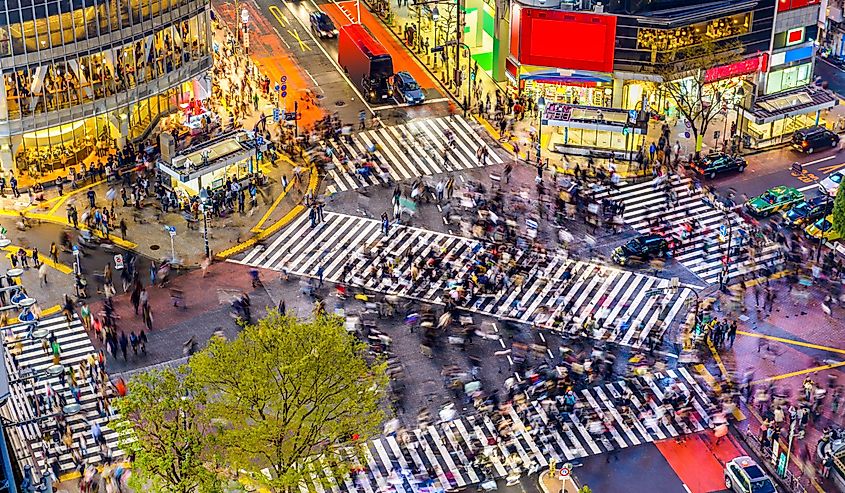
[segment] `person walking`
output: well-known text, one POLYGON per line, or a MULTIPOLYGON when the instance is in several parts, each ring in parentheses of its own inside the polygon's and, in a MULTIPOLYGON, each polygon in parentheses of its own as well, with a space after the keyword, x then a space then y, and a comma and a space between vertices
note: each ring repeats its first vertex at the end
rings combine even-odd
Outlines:
POLYGON ((734 347, 733 346, 736 338, 737 330, 737 323, 734 319, 730 324, 727 334, 728 340, 729 338, 730 348, 734 347))
POLYGON ((37 248, 33 248, 32 252, 31 253, 31 258, 33 262, 34 267, 38 268, 42 265, 42 261, 41 263, 40 258, 39 252, 37 248))
POLYGON ((153 321, 153 317, 150 305, 147 302, 142 310, 143 314, 144 323, 146 328, 151 331, 153 327, 152 328, 153 321))
POLYGON ((47 277, 47 268, 46 264, 42 263, 41 263, 38 268, 39 284, 42 288, 48 284, 47 277))
POLYGON ((125 332, 121 331, 119 338, 119 344, 121 352, 125 362, 129 361, 128 360, 127 356, 128 342, 129 342, 125 332))
POLYGON ((125 221, 124 218, 121 218, 119 222, 119 227, 121 234, 121 239, 126 241, 127 225, 125 221))
POLYGON ((389 229, 390 225, 388 216, 386 212, 384 212, 381 217, 383 234, 386 236, 389 234, 389 229))
POLYGON ((50 257, 54 264, 58 264, 58 250, 57 246, 55 242, 51 242, 50 251, 49 253, 50 257))

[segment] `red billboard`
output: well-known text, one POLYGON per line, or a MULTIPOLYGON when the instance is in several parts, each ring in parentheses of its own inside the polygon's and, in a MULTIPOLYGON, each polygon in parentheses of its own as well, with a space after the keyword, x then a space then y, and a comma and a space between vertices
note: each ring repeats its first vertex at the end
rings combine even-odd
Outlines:
POLYGON ((616 16, 587 13, 527 8, 515 6, 512 10, 511 27, 511 53, 521 64, 575 70, 585 70, 601 72, 613 72, 616 23, 616 16))
POLYGON ((821 3, 821 0, 778 0, 777 7, 779 12, 782 12, 801 8, 806 7, 810 5, 816 5, 821 3))
POLYGON ((758 72, 765 72, 768 68, 768 53, 763 53, 754 57, 729 64, 708 69, 705 73, 705 82, 709 83, 738 76, 752 74, 758 72))

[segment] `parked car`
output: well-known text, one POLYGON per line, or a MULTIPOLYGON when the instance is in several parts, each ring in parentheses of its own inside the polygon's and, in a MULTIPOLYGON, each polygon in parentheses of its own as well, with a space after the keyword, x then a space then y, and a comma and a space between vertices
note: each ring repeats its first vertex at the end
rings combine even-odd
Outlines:
POLYGON ((817 240, 821 239, 829 241, 835 241, 841 239, 842 237, 841 233, 834 228, 833 223, 833 215, 828 215, 807 226, 804 231, 810 237, 817 240))
POLYGON ((311 13, 309 17, 310 19, 310 24, 311 28, 318 37, 323 38, 332 38, 337 37, 339 32, 336 28, 331 19, 325 12, 319 11, 311 13))
POLYGON ((394 75, 394 93, 398 95, 403 102, 414 105, 417 104, 421 104, 426 100, 422 90, 416 81, 410 73, 406 71, 400 71, 394 75))
POLYGON ((767 216, 780 211, 787 209, 793 205, 804 200, 804 196, 802 192, 793 187, 779 186, 770 189, 759 196, 749 199, 746 203, 746 208, 752 215, 759 216, 767 216))
POLYGON ((784 219, 784 224, 789 227, 803 227, 829 214, 832 210, 833 201, 825 196, 818 196, 798 203, 789 209, 782 212, 781 214, 784 219))
POLYGON ((822 193, 835 197, 837 193, 844 176, 843 172, 837 171, 830 174, 822 180, 819 184, 819 189, 822 193))
POLYGON ((633 238, 625 244, 616 248, 612 254, 612 259, 617 263, 621 265, 626 265, 635 262, 645 262, 657 257, 665 257, 668 253, 670 248, 670 244, 664 236, 653 234, 646 234, 633 238))
POLYGON ((712 179, 719 174, 736 171, 741 173, 746 169, 747 165, 745 159, 740 156, 721 153, 711 153, 698 161, 694 161, 690 164, 690 168, 697 173, 705 177, 712 179))
POLYGON ((754 460, 747 456, 741 456, 729 461, 725 464, 725 484, 727 489, 736 493, 778 493, 772 480, 754 460))
POLYGON ((795 131, 793 135, 792 146, 799 151, 811 154, 816 150, 828 147, 836 147, 840 141, 840 137, 834 132, 822 126, 812 126, 795 131))

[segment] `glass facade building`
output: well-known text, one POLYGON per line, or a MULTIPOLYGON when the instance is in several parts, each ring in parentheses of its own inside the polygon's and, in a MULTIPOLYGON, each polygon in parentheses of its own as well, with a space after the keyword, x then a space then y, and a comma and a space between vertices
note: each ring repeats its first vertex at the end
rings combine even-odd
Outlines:
POLYGON ((0 90, 0 162, 4 170, 36 180, 45 175, 146 137, 161 117, 193 98, 206 99, 211 85, 205 75, 211 66, 211 33, 208 0, 0 0, 0 64, 3 80, 0 90))

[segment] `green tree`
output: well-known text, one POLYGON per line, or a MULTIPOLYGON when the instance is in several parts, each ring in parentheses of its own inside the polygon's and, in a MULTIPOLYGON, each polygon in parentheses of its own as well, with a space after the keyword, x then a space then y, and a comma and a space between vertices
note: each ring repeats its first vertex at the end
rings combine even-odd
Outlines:
POLYGON ((674 102, 677 109, 690 124, 690 130, 695 143, 695 156, 700 156, 701 146, 698 138, 705 135, 711 123, 719 113, 725 100, 723 82, 706 82, 707 69, 729 64, 741 59, 744 50, 742 44, 737 42, 719 43, 709 41, 703 43, 663 53, 657 57, 656 72, 663 80, 661 88, 674 102))
POLYGON ((845 238, 845 186, 840 186, 835 197, 832 215, 832 224, 835 231, 845 238))
POLYGON ((213 430, 204 412, 206 397, 204 390, 191 375, 185 365, 177 368, 165 368, 138 374, 129 381, 126 396, 116 400, 115 405, 120 417, 115 426, 119 434, 119 446, 128 453, 134 455, 133 472, 130 480, 135 491, 158 491, 170 493, 211 492, 217 491, 218 484, 215 473, 207 467, 211 463, 213 430))
POLYGON ((384 418, 383 401, 388 380, 384 362, 370 364, 365 358, 366 345, 347 333, 340 316, 322 316, 306 321, 272 312, 267 317, 245 328, 234 341, 212 340, 207 348, 192 357, 189 366, 210 397, 208 403, 209 414, 222 423, 218 437, 222 458, 232 467, 246 471, 255 481, 275 491, 296 491, 303 480, 312 483, 315 475, 325 481, 324 470, 329 469, 335 474, 348 472, 350 443, 354 433, 360 441, 377 433, 384 418), (266 468, 272 474, 266 475, 260 472, 266 468))

